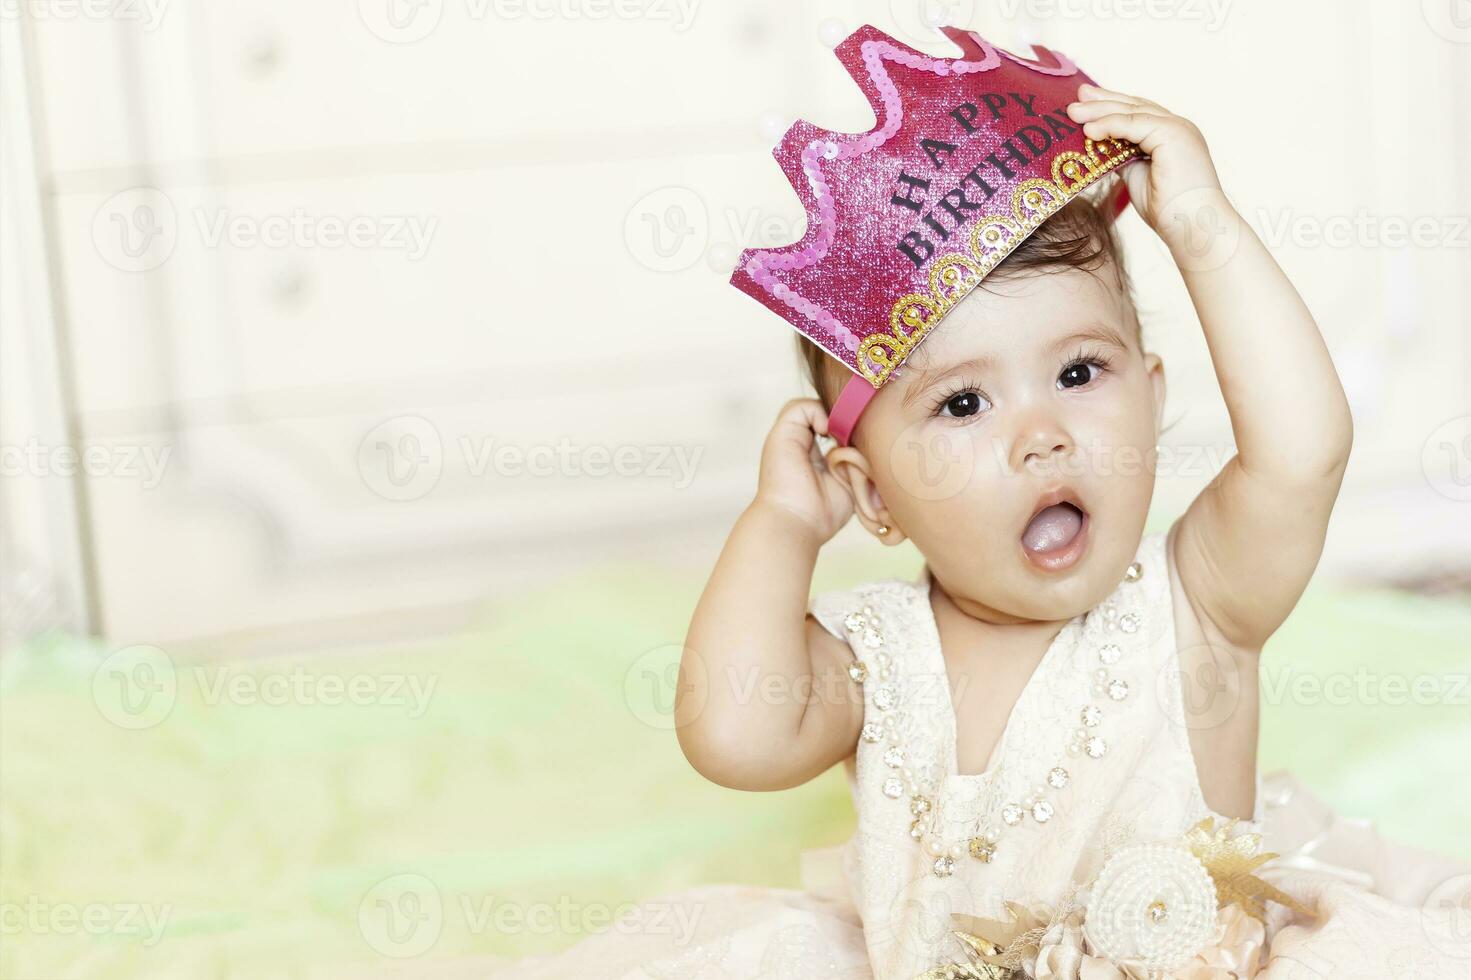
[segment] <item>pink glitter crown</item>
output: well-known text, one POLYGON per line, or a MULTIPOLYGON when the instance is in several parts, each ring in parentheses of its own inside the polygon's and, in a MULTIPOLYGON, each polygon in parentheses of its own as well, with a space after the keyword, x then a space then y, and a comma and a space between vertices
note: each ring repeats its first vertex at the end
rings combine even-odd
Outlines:
MULTIPOLYGON (((745 249, 731 280, 865 380, 850 421, 949 310, 1047 218, 1104 175, 1142 154, 1132 142, 1089 140, 1065 112, 1082 82, 1093 82, 1066 57, 1034 44, 1035 61, 1000 50, 974 33, 951 27, 940 28, 963 53, 958 59, 921 54, 865 24, 836 47, 836 54, 874 108, 878 126, 863 134, 834 133, 799 119, 772 152, 806 207, 807 231, 799 241, 776 249, 745 249)), ((845 444, 847 432, 834 432, 845 444)))

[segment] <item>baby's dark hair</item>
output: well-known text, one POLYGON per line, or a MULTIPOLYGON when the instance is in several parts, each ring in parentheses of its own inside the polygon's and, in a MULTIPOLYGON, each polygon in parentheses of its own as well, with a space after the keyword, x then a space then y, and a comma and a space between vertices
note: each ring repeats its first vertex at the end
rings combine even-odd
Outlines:
MULTIPOLYGON (((1113 222, 1103 209, 1111 206, 1112 194, 1097 197, 1079 196, 1043 223, 991 272, 980 288, 993 281, 1033 274, 1045 268, 1071 268, 1094 274, 1110 262, 1116 277, 1115 281, 1132 306, 1132 289, 1113 222)), ((852 372, 804 335, 797 333, 796 339, 806 379, 816 393, 828 412, 852 372)))

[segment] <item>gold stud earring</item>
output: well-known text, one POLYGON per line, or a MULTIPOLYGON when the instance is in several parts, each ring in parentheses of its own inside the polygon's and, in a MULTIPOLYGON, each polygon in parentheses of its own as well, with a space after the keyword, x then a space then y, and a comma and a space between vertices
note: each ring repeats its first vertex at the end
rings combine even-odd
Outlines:
POLYGON ((887 525, 880 525, 877 530, 877 533, 881 536, 885 536, 889 533, 890 529, 887 525))

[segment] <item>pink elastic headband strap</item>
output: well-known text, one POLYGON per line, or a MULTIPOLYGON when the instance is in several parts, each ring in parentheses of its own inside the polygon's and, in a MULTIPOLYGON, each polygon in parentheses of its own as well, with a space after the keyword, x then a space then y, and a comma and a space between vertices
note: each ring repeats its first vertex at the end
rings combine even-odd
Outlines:
MULTIPOLYGON (((828 423, 829 434, 842 446, 849 446, 852 432, 861 415, 878 391, 863 377, 855 374, 849 378, 830 412, 828 423)), ((1126 184, 1120 181, 1112 203, 1105 211, 1110 221, 1115 220, 1127 207, 1130 197, 1126 184)))
POLYGON ((850 376, 829 415, 828 424, 829 434, 842 446, 849 446, 851 434, 861 414, 878 391, 867 379, 857 374, 850 376))

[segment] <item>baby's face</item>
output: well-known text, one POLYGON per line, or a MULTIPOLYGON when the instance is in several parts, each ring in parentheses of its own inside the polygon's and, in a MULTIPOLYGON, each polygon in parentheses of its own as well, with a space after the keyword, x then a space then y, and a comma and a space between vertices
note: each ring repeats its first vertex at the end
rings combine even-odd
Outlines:
POLYGON ((974 290, 950 313, 871 402, 855 432, 854 448, 859 451, 888 523, 917 544, 935 577, 952 597, 992 620, 1069 618, 1094 606, 1116 586, 1136 552, 1153 492, 1155 452, 1165 388, 1162 363, 1141 350, 1137 318, 1111 264, 1092 273, 1071 269, 1049 270, 974 290), (1056 505, 1032 521, 1053 490, 1078 506, 1056 505))

